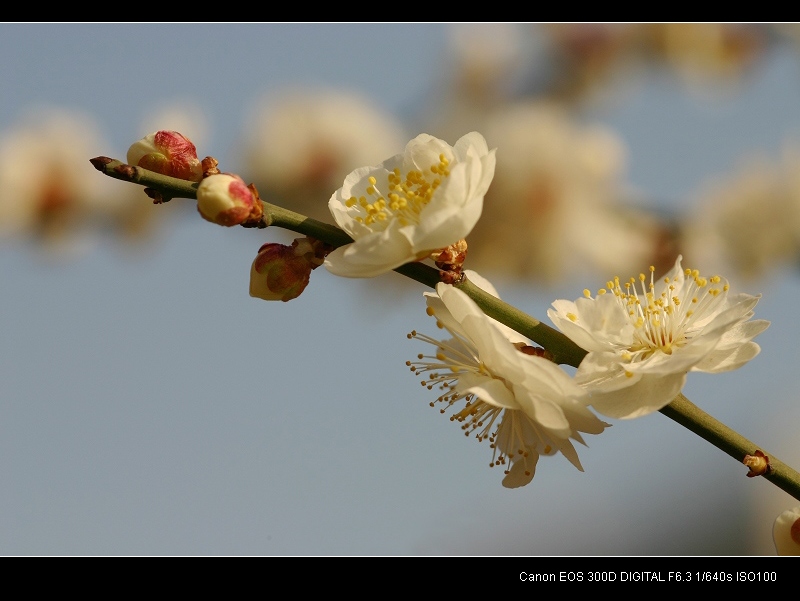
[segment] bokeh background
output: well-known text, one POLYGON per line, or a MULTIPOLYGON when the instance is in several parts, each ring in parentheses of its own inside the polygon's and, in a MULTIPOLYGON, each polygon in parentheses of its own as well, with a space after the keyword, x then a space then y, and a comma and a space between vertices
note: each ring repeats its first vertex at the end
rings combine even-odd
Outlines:
POLYGON ((349 170, 386 159, 423 130, 452 142, 476 129, 497 149, 498 168, 466 264, 491 279, 506 300, 542 319, 550 303, 656 264, 663 269, 683 252, 686 265, 728 276, 735 290, 763 294, 755 315, 773 323, 758 339, 763 353, 739 371, 721 375, 691 374, 684 392, 696 404, 797 469, 800 465, 798 339, 800 220, 800 59, 796 29, 774 26, 699 25, 203 24, 6 24, 0 25, 0 406, 0 554, 476 555, 746 555, 775 554, 770 533, 776 516, 798 502, 659 413, 615 425, 580 449, 583 474, 559 456, 541 459, 533 483, 515 491, 501 487, 502 473, 488 467, 492 452, 428 406, 432 396, 404 366, 422 346, 404 336, 411 329, 435 333, 418 284, 393 273, 365 282, 337 278, 319 268, 302 296, 290 303, 268 303, 248 296, 250 264, 262 242, 292 240, 285 232, 218 227, 202 220, 190 200, 154 207, 139 187, 104 178, 87 161, 98 154, 124 159, 129 144, 156 129, 178 129, 229 170, 257 183, 263 197, 324 219, 329 197, 349 170))

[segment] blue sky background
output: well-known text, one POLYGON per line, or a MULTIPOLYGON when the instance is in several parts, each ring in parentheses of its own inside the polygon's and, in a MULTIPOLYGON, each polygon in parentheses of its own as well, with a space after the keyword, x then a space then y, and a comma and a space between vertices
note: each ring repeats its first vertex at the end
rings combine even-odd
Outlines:
MULTIPOLYGON (((435 325, 426 317, 421 286, 392 273, 364 285, 317 270, 306 293, 291 303, 266 303, 248 296, 250 263, 271 232, 220 228, 195 217, 193 207, 143 250, 107 241, 70 261, 47 258, 31 243, 0 244, 0 476, 0 554, 771 554, 772 521, 796 501, 767 482, 745 478, 746 468, 660 414, 615 425, 580 451, 584 474, 559 457, 541 459, 533 484, 518 490, 502 489, 500 471, 488 468, 490 452, 428 406, 429 396, 403 364, 421 349, 404 335, 413 328, 433 333, 435 325)), ((444 72, 448 25, 257 25, 1 24, 0 34, 0 132, 7 131, 37 105, 83 111, 97 120, 108 142, 92 154, 123 158, 148 114, 165 103, 192 101, 206 113, 211 129, 201 152, 232 163, 251 106, 263 94, 291 84, 321 84, 359 91, 398 116, 407 117, 429 96, 444 72)), ((588 117, 612 126, 630 147, 629 178, 648 198, 660 199, 663 209, 686 210, 693 192, 711 175, 731 172, 744 156, 759 150, 777 158, 787 137, 800 134, 800 55, 789 45, 774 49, 742 85, 728 94, 695 94, 664 73, 640 77, 612 104, 591 109, 588 117)), ((796 309, 800 277, 785 269, 755 283, 732 282, 735 289, 764 295, 755 313, 773 324, 758 340, 763 353, 740 371, 716 376, 692 373, 684 393, 699 406, 795 467, 800 467, 796 309)), ((551 300, 576 297, 611 274, 598 274, 595 282, 565 282, 551 290, 496 279, 503 298, 542 319, 551 300)))

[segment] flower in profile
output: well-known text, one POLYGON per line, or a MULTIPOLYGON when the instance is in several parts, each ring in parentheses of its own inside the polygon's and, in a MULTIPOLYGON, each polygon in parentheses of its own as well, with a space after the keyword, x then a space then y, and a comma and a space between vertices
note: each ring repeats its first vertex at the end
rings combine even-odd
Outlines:
POLYGON ((785 556, 800 556, 800 505, 790 510, 785 511, 776 519, 773 529, 773 539, 776 549, 778 555, 785 556))
MULTIPOLYGON (((437 318, 437 325, 447 330, 453 338, 440 340, 413 331, 409 336, 433 345, 437 349, 433 355, 418 355, 417 361, 406 363, 416 375, 427 374, 421 384, 431 390, 435 387, 442 393, 430 406, 442 405, 441 414, 453 407, 452 421, 459 421, 466 435, 474 434, 479 441, 488 439, 494 454, 490 466, 504 465, 503 486, 510 488, 524 486, 533 479, 539 456, 561 452, 579 470, 583 470, 570 438, 583 443, 580 432, 598 434, 607 426, 589 411, 587 393, 555 364, 543 356, 544 352, 528 345, 524 337, 485 315, 468 296, 451 285, 439 283, 435 294, 426 293, 428 314, 437 318)), ((474 272, 467 272, 468 277, 477 285, 496 296, 494 287, 474 272)))
POLYGON ((228 226, 239 225, 250 219, 260 218, 263 211, 260 200, 256 199, 252 191, 238 175, 226 173, 218 173, 203 179, 197 189, 197 206, 199 214, 206 220, 219 225, 228 226))
POLYGON ((322 242, 308 238, 300 238, 294 240, 291 246, 275 243, 269 243, 262 245, 251 267, 250 295, 265 300, 280 300, 286 302, 299 296, 309 283, 311 271, 322 264, 322 258, 327 249, 322 242))
POLYGON ((326 268, 334 274, 349 277, 372 277, 389 271, 405 263, 425 258, 432 252, 461 240, 471 231, 481 214, 484 196, 493 177, 495 166, 495 150, 490 151, 482 135, 474 131, 459 139, 453 148, 442 140, 426 134, 421 134, 408 143, 404 153, 395 156, 374 167, 362 167, 349 174, 340 189, 334 193, 328 204, 336 223, 354 239, 353 243, 339 248, 329 255, 325 262, 326 268))
POLYGON ((194 145, 190 140, 178 132, 162 130, 148 135, 131 145, 127 154, 127 163, 165 175, 191 181, 200 181, 203 176, 203 170, 194 145))
POLYGON ((680 255, 674 266, 661 281, 655 283, 651 266, 649 284, 645 274, 636 277, 623 284, 616 277, 593 298, 589 290, 584 290, 584 297, 575 301, 556 300, 548 313, 555 326, 588 352, 576 372, 576 381, 590 391, 592 404, 602 415, 623 419, 639 417, 664 407, 681 391, 689 371, 716 373, 732 370, 742 366, 759 353, 760 347, 751 340, 769 326, 768 320, 750 320, 760 295, 730 294, 728 281, 719 276, 702 277, 698 270, 682 269, 680 255))

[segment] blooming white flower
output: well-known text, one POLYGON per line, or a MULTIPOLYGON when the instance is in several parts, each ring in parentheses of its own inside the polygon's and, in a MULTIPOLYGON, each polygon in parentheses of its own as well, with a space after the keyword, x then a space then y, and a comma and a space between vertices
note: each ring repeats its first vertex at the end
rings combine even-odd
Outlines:
MULTIPOLYGON (((587 393, 555 364, 542 356, 536 356, 524 337, 485 315, 467 295, 450 285, 439 283, 435 294, 426 293, 428 313, 436 317, 438 325, 446 329, 453 338, 441 341, 414 331, 408 336, 434 345, 437 351, 431 356, 420 354, 417 361, 407 363, 415 374, 428 374, 422 384, 429 389, 438 388, 443 392, 431 405, 443 404, 442 413, 464 400, 465 405, 451 416, 451 420, 461 422, 466 435, 474 433, 479 441, 488 439, 494 451, 491 466, 505 465, 503 485, 509 488, 524 486, 531 481, 540 455, 552 455, 560 451, 579 470, 583 470, 570 438, 585 444, 579 432, 598 434, 608 425, 598 419, 587 409, 587 393)), ((468 277, 477 285, 496 296, 494 287, 474 272, 467 272, 468 277)))
POLYGON ((618 277, 607 283, 608 293, 602 288, 593 299, 589 290, 584 290, 584 297, 575 301, 556 300, 548 313, 555 326, 588 352, 576 372, 576 381, 590 390, 592 404, 602 415, 624 419, 642 416, 664 407, 681 391, 689 371, 716 373, 736 369, 757 355, 761 348, 751 340, 769 326, 766 320, 749 321, 760 296, 742 294, 730 295, 728 281, 718 276, 703 278, 697 270, 682 269, 680 255, 674 266, 659 283, 654 282, 652 266, 648 285, 644 273, 638 278, 641 291, 637 293, 635 277, 622 285, 618 277))
POLYGON ((336 249, 326 258, 325 267, 334 274, 349 277, 372 277, 389 271, 405 263, 425 258, 433 251, 455 243, 469 234, 481 214, 484 196, 493 177, 495 166, 495 150, 489 151, 485 139, 476 131, 459 138, 454 147, 428 134, 421 134, 409 142, 404 153, 395 156, 374 167, 362 167, 349 174, 341 187, 329 200, 329 208, 337 224, 356 241, 336 249))
POLYGON ((773 529, 773 539, 776 549, 778 555, 787 556, 800 556, 800 505, 790 510, 785 511, 776 519, 773 529))

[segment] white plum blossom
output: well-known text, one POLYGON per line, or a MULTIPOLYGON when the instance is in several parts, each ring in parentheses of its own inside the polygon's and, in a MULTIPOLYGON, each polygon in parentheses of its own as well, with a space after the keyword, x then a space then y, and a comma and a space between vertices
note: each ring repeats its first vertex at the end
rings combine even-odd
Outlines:
POLYGON ((335 192, 329 202, 329 208, 337 224, 354 239, 354 243, 336 249, 326 258, 325 267, 334 274, 349 277, 373 277, 389 271, 405 263, 425 258, 433 251, 446 247, 466 237, 481 215, 484 196, 493 177, 495 166, 495 150, 490 151, 481 133, 473 132, 462 137, 452 147, 445 142, 428 134, 421 134, 407 144, 405 151, 376 166, 359 168, 348 175, 342 188, 335 192))
POLYGON ((751 340, 769 326, 766 320, 750 320, 759 297, 746 294, 730 294, 728 281, 720 276, 702 277, 697 270, 682 269, 680 255, 673 268, 658 282, 654 281, 652 266, 649 279, 643 274, 624 283, 617 277, 592 297, 589 290, 584 290, 584 297, 575 301, 557 300, 548 312, 549 317, 562 332, 588 352, 578 368, 575 380, 591 392, 591 405, 603 415, 623 419, 639 417, 664 407, 681 391, 689 371, 716 373, 737 369, 757 355, 761 348, 751 340))
POLYGON ((773 529, 773 539, 776 549, 778 555, 785 556, 800 556, 800 505, 790 510, 786 510, 776 519, 773 529))
MULTIPOLYGON (((585 444, 579 432, 598 434, 607 426, 589 411, 587 394, 562 369, 529 346, 526 338, 487 316, 467 295, 451 285, 439 283, 435 294, 426 292, 427 310, 452 337, 441 341, 414 331, 408 336, 431 344, 437 349, 433 355, 418 355, 417 361, 406 363, 416 375, 425 374, 422 384, 429 389, 438 388, 442 393, 431 405, 442 404, 441 414, 453 407, 451 421, 458 421, 467 436, 473 433, 479 441, 488 439, 493 450, 491 466, 502 465, 506 474, 502 484, 510 489, 523 486, 532 481, 539 455, 552 455, 560 451, 579 470, 583 470, 570 438, 585 444), (464 401, 464 405, 457 411, 454 406, 464 401)), ((497 296, 491 284, 473 272, 467 272, 468 278, 481 288, 497 296)))

